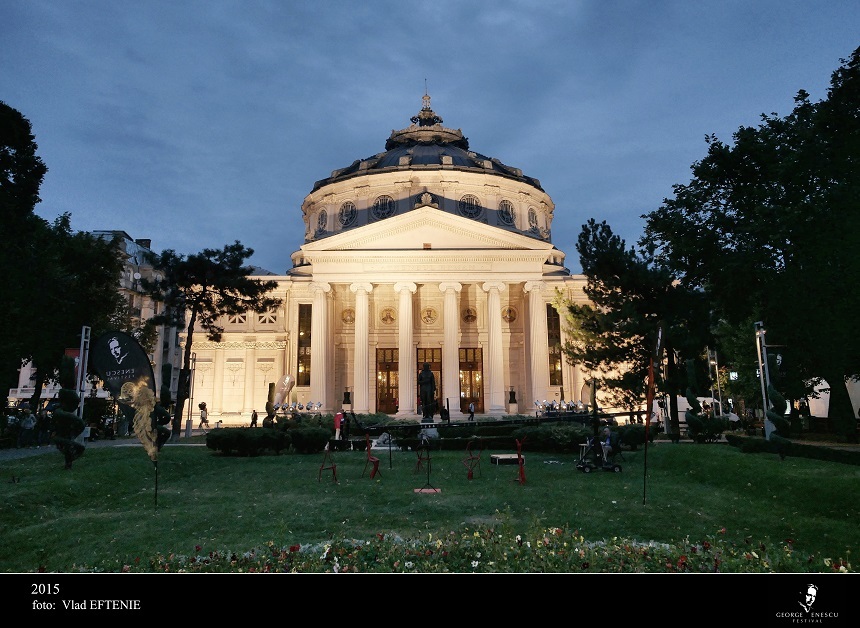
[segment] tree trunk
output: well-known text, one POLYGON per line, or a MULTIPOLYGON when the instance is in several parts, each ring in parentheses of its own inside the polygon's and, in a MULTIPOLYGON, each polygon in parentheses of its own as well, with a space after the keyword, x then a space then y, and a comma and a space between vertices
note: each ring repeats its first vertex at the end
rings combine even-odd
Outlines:
POLYGON ((37 367, 36 372, 36 379, 34 382, 34 392, 29 401, 31 409, 34 415, 38 412, 40 404, 42 389, 46 378, 44 370, 37 367))

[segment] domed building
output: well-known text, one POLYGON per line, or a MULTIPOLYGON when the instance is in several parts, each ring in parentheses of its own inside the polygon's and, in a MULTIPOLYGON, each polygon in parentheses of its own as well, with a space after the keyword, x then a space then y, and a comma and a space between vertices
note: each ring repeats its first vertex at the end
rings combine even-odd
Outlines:
POLYGON ((552 244, 551 229, 555 205, 536 178, 472 149, 462 131, 445 127, 425 94, 421 110, 404 129, 392 131, 382 152, 357 160, 315 183, 301 206, 306 241, 292 256, 292 268, 283 276, 264 276, 279 283, 274 295, 285 301, 279 311, 235 316, 223 321, 225 332, 220 343, 210 342, 202 331, 194 336, 193 409, 206 400, 210 416, 227 424, 246 423, 252 411, 265 408, 269 384, 288 374, 296 380, 287 403, 315 404, 325 414, 346 407, 359 414, 381 412, 404 417, 419 417, 417 375, 426 362, 435 376, 438 402, 456 421, 474 402, 477 415, 531 414, 536 401, 579 401, 587 376, 565 360, 559 348, 564 339, 559 317, 552 304, 558 290, 572 301, 585 302, 583 276, 572 276, 564 264, 565 254, 552 244))

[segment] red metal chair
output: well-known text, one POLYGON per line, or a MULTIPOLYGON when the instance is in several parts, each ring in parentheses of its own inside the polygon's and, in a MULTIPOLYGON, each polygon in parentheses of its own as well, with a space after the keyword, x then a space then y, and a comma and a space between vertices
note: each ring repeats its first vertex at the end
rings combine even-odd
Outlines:
POLYGON ((467 470, 467 477, 470 481, 474 476, 474 470, 477 469, 480 476, 480 462, 482 449, 479 447, 477 454, 474 453, 472 448, 475 440, 470 440, 467 445, 465 458, 462 461, 467 470))
POLYGON ((371 442, 368 434, 366 434, 366 463, 362 474, 362 478, 367 470, 368 465, 371 465, 370 479, 374 478, 378 474, 381 478, 381 473, 379 470, 379 464, 380 462, 379 458, 371 455, 371 442))
POLYGON ((327 444, 318 475, 318 482, 321 481, 321 475, 324 470, 331 470, 333 475, 333 482, 338 483, 336 471, 337 467, 332 454, 327 444))

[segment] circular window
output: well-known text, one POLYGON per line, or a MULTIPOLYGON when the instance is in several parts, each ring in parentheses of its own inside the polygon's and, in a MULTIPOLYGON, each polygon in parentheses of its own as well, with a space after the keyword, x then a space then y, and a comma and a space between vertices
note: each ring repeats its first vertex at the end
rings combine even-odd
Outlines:
POLYGON ((483 209, 478 198, 473 195, 464 195, 459 202, 459 212, 465 217, 474 219, 479 217, 481 214, 483 209))
POLYGON ((342 226, 345 227, 349 226, 355 222, 357 211, 354 203, 347 201, 342 204, 339 210, 339 221, 342 226))
POLYGON ((515 221, 514 206, 510 201, 502 200, 499 206, 499 218, 502 223, 508 225, 513 225, 515 221))
POLYGON ((375 201, 372 208, 373 217, 379 220, 387 218, 391 216, 395 213, 395 202, 390 196, 380 196, 375 201))

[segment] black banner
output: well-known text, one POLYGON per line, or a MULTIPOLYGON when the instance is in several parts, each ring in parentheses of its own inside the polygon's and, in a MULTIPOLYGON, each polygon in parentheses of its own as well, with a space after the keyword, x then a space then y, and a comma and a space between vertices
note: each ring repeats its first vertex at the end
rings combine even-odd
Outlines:
POLYGON ((91 344, 90 361, 107 388, 115 400, 119 398, 122 385, 127 382, 144 383, 156 394, 156 390, 153 369, 148 355, 135 338, 122 332, 114 331, 102 335, 91 344))

